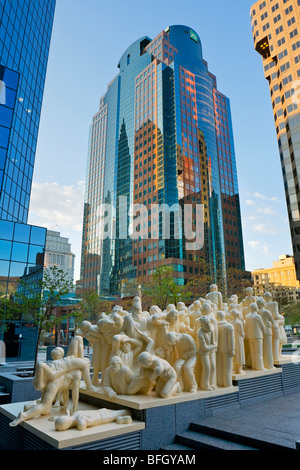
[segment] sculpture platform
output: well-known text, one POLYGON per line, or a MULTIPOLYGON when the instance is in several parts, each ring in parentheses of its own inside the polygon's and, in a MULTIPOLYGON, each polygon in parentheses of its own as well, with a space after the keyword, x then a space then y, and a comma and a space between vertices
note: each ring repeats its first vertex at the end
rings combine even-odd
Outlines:
POLYGON ((133 410, 145 410, 147 409, 161 407, 211 398, 222 396, 234 393, 238 391, 238 387, 234 386, 225 388, 221 388, 211 391, 205 391, 200 389, 194 393, 183 392, 168 398, 162 398, 154 394, 156 393, 151 393, 147 395, 118 395, 114 398, 111 398, 106 395, 97 392, 87 391, 83 382, 80 392, 82 399, 89 397, 93 397, 100 400, 114 404, 120 405, 123 407, 129 408, 133 410))
POLYGON ((284 357, 282 366, 266 371, 245 370, 245 374, 233 376, 233 387, 221 388, 207 392, 199 389, 196 393, 184 393, 168 398, 163 398, 152 395, 117 396, 116 398, 110 398, 100 393, 88 392, 81 383, 79 409, 98 409, 103 407, 111 409, 131 408, 133 420, 132 424, 124 425, 114 423, 91 428, 81 432, 76 429, 60 432, 55 431, 53 422, 46 418, 38 418, 22 423, 16 428, 12 428, 8 425, 18 414, 23 407, 24 403, 7 404, 0 407, 0 448, 2 443, 12 449, 36 450, 41 449, 59 449, 134 450, 158 450, 173 443, 177 435, 188 430, 191 422, 199 422, 205 418, 217 415, 221 412, 237 410, 277 398, 294 391, 300 390, 300 364, 296 364, 290 357, 284 357))
MULTIPOLYGON (((22 428, 27 435, 31 435, 36 437, 49 446, 54 449, 61 449, 74 448, 88 444, 94 443, 126 434, 133 433, 145 429, 145 423, 132 420, 131 424, 117 424, 116 422, 107 424, 102 424, 94 427, 88 428, 83 432, 76 429, 70 429, 60 432, 55 430, 53 418, 61 415, 58 408, 53 408, 52 413, 52 417, 49 416, 36 418, 21 424, 22 428)), ((12 421, 23 409, 26 402, 2 405, 0 408, 0 414, 12 421)), ((79 402, 78 411, 85 410, 96 410, 99 408, 83 402, 79 402)), ((10 430, 14 433, 14 427, 10 430)))
MULTIPOLYGON (((244 374, 233 374, 232 376, 233 382, 244 380, 252 379, 253 378, 264 377, 276 374, 281 374, 283 370, 279 367, 275 367, 272 369, 256 370, 244 368, 244 374)), ((289 363, 292 361, 287 361, 285 363, 289 363)))

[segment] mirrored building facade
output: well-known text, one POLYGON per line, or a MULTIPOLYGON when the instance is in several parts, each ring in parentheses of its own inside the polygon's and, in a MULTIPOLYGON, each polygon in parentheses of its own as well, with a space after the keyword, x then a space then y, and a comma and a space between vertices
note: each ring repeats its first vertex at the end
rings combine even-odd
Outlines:
POLYGON ((81 270, 81 288, 94 289, 101 295, 126 295, 126 285, 133 281, 143 283, 161 264, 173 266, 176 282, 182 286, 191 277, 199 274, 199 259, 205 259, 213 274, 226 277, 227 268, 245 269, 235 152, 229 99, 217 89, 216 77, 210 72, 202 54, 202 46, 198 34, 186 25, 174 25, 161 32, 153 39, 146 36, 139 39, 126 49, 118 63, 119 73, 109 84, 106 93, 101 97, 99 110, 94 116, 90 129, 83 227, 81 270))
MULTIPOLYGON (((21 0, 1 0, 0 5, 0 274, 1 296, 12 299, 18 288, 19 280, 41 275, 43 269, 46 234, 46 229, 27 224, 32 180, 44 88, 55 7, 55 0, 21 0)), ((16 343, 17 333, 11 332, 14 345, 10 348, 13 355, 20 354, 20 347, 16 343)), ((0 340, 5 330, 3 312, 2 311, 0 340)))
POLYGON ((299 188, 300 162, 300 101, 299 97, 300 77, 300 0, 264 0, 254 3, 251 9, 250 16, 255 50, 261 55, 265 78, 268 80, 282 170, 283 180, 293 248, 297 279, 300 280, 300 192, 299 188))

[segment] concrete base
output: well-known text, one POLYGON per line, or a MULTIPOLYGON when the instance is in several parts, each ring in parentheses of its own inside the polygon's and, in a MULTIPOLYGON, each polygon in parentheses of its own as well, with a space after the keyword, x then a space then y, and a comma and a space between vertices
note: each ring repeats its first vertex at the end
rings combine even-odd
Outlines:
POLYGON ((132 425, 118 425, 114 423, 106 429, 102 426, 82 432, 75 430, 58 433, 53 429, 53 423, 46 418, 36 419, 23 423, 15 428, 8 427, 8 416, 13 420, 22 407, 22 403, 11 404, 0 407, 0 438, 4 442, 10 442, 16 438, 18 432, 25 432, 27 438, 26 442, 31 441, 33 435, 39 438, 39 445, 46 445, 53 449, 78 448, 90 448, 106 450, 108 449, 127 450, 133 449, 126 436, 135 436, 135 449, 144 450, 159 450, 175 442, 177 434, 188 431, 191 423, 226 411, 235 410, 275 398, 291 392, 300 389, 300 364, 296 363, 291 357, 283 357, 281 366, 277 365, 272 370, 257 371, 250 369, 245 369, 244 374, 234 374, 233 379, 233 386, 226 388, 219 388, 214 391, 203 391, 199 389, 196 393, 183 393, 166 399, 151 394, 147 395, 121 396, 110 398, 102 393, 87 391, 82 381, 80 392, 81 406, 100 408, 118 409, 129 408, 132 412, 133 421, 132 425), (107 439, 114 440, 109 442, 111 447, 107 447, 107 439), (120 439, 123 439, 121 447, 120 439))
MULTIPOLYGON (((44 442, 54 449, 65 449, 70 448, 74 449, 78 446, 82 446, 86 444, 113 438, 117 436, 132 433, 139 432, 145 428, 145 423, 134 421, 129 424, 121 424, 113 423, 105 424, 89 428, 84 431, 81 431, 75 428, 59 432, 54 429, 54 419, 61 415, 59 408, 52 408, 52 416, 42 417, 29 420, 19 425, 28 435, 32 435, 44 442)), ((23 409, 26 402, 22 403, 8 404, 0 407, 0 414, 8 418, 9 422, 13 420, 23 409)), ((95 410, 99 408, 80 401, 78 410, 95 410)), ((2 431, 0 434, 0 445, 5 446, 5 441, 1 442, 4 436, 2 431)), ((13 428, 9 427, 6 432, 12 433, 18 428, 13 428)))
POLYGON ((226 388, 219 388, 213 391, 209 391, 199 390, 194 393, 183 392, 178 395, 173 396, 169 398, 162 398, 154 394, 156 393, 151 393, 147 395, 118 395, 114 398, 111 398, 99 392, 95 392, 87 391, 83 381, 80 390, 80 394, 82 398, 91 396, 110 403, 119 405, 128 408, 136 410, 143 410, 160 407, 195 401, 222 396, 238 392, 238 387, 234 386, 226 388))
POLYGON ((264 377, 276 374, 280 374, 282 373, 282 369, 277 367, 275 367, 272 369, 256 370, 244 368, 244 374, 233 374, 232 379, 233 379, 233 383, 238 381, 251 379, 254 378, 260 377, 264 377))

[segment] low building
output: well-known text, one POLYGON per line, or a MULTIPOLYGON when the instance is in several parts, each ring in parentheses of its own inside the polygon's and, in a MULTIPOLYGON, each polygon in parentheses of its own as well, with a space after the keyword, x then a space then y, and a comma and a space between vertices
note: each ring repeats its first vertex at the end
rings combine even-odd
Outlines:
POLYGON ((256 293, 261 294, 267 290, 274 292, 279 296, 291 301, 299 300, 300 283, 296 276, 294 257, 286 254, 279 256, 279 260, 273 262, 271 268, 252 270, 252 276, 256 293))
POLYGON ((46 241, 44 266, 47 268, 52 266, 56 266, 65 272, 69 281, 73 283, 74 281, 74 270, 75 256, 72 252, 70 243, 68 238, 62 237, 60 233, 56 231, 47 230, 46 241))

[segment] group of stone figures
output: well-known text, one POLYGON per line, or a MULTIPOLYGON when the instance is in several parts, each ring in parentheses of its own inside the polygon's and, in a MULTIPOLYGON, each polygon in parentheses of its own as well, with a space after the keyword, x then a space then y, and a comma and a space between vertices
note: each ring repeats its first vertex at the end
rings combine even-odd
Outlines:
POLYGON ((147 394, 153 390, 160 397, 165 398, 181 392, 196 392, 199 388, 203 390, 213 390, 219 387, 228 387, 232 385, 232 374, 244 374, 244 366, 257 370, 272 369, 275 362, 280 361, 282 345, 287 341, 284 326, 284 317, 278 312, 278 303, 272 300, 272 295, 268 292, 262 297, 254 297, 252 288, 247 289, 245 297, 240 304, 236 295, 232 296, 225 305, 217 286, 213 284, 205 298, 199 298, 188 307, 182 302, 178 302, 176 306, 171 304, 163 311, 157 306, 150 307, 149 311, 143 311, 140 297, 134 297, 131 312, 124 311, 122 307, 116 305, 109 315, 101 313, 95 326, 84 320, 78 333, 87 339, 93 347, 92 365, 93 369, 92 384, 97 387, 100 383, 104 393, 111 397, 123 395, 147 394), (98 379, 101 372, 101 383, 98 379))
POLYGON ((14 426, 25 420, 37 415, 49 413, 54 402, 58 400, 61 404, 63 411, 67 409, 69 390, 72 389, 73 415, 77 410, 80 384, 83 378, 88 390, 92 390, 111 398, 117 395, 127 395, 148 394, 153 391, 160 398, 167 398, 182 392, 196 393, 198 389, 210 391, 220 387, 231 387, 233 374, 245 374, 244 367, 256 370, 273 369, 275 363, 280 360, 282 346, 287 340, 284 327, 284 318, 279 312, 277 302, 272 300, 272 295, 268 292, 261 297, 254 296, 252 288, 246 288, 246 296, 239 304, 238 299, 234 294, 225 304, 216 285, 212 283, 209 293, 203 298, 196 299, 188 308, 183 302, 168 305, 164 311, 157 306, 151 306, 149 311, 143 311, 141 298, 137 295, 133 300, 129 313, 120 306, 114 306, 110 314, 100 313, 96 325, 88 321, 83 321, 72 340, 65 358, 63 349, 58 347, 52 351, 52 363, 39 363, 35 379, 35 387, 41 391, 41 399, 23 412, 10 424, 14 426), (93 350, 91 363, 84 355, 83 338, 88 341, 93 350))

